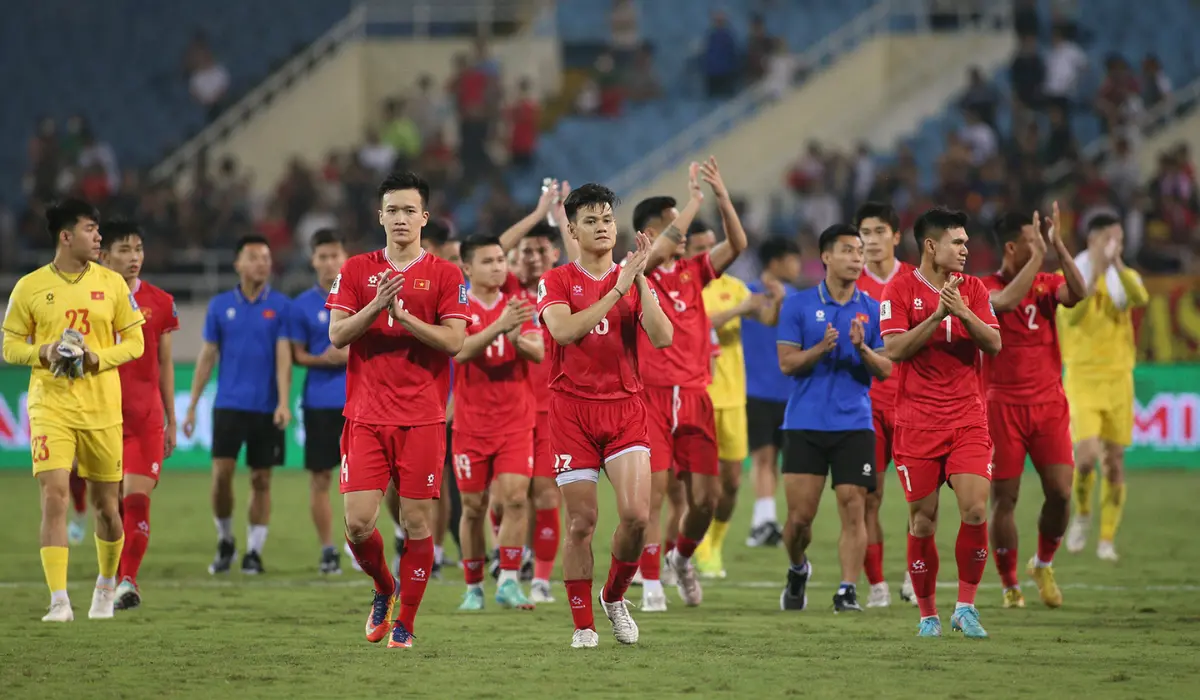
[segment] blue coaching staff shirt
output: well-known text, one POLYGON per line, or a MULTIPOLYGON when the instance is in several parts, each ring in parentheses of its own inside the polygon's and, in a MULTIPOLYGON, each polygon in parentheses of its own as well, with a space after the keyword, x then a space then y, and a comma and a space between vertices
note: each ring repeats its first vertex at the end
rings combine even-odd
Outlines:
POLYGON ((827 354, 807 373, 793 377, 783 426, 784 430, 840 431, 873 430, 872 409, 869 393, 872 377, 851 340, 851 322, 857 317, 863 324, 865 345, 877 351, 883 348, 880 326, 880 303, 857 289, 846 304, 839 304, 830 295, 825 282, 787 297, 780 311, 777 342, 807 349, 822 343, 828 323, 839 333, 835 348, 827 354))
POLYGON ((278 404, 278 389, 276 381, 276 345, 279 340, 287 340, 287 322, 291 303, 287 296, 267 285, 254 299, 247 299, 239 286, 212 299, 209 304, 203 334, 204 341, 215 344, 219 349, 217 393, 213 408, 273 414, 278 404))
MULTIPOLYGON (((291 310, 288 321, 288 335, 292 341, 304 345, 309 355, 320 356, 332 346, 328 334, 330 316, 326 304, 327 292, 319 286, 314 286, 296 297, 291 303, 291 310)), ((302 406, 307 409, 343 409, 346 401, 346 367, 307 367, 302 406)))

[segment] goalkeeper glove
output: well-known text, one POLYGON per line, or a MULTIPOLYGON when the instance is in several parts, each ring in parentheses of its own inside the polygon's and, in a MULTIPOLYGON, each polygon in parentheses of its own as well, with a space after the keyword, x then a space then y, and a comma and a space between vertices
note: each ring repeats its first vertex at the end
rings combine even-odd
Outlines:
POLYGON ((57 350, 60 357, 53 362, 51 368, 54 377, 66 377, 70 379, 78 379, 84 377, 84 358, 85 352, 83 335, 74 329, 66 329, 63 333, 57 350))

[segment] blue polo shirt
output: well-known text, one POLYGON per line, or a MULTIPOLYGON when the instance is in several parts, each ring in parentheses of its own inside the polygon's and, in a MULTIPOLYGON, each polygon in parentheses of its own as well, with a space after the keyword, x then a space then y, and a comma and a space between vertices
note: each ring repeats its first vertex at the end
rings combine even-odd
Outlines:
POLYGON ((826 355, 807 373, 793 378, 783 425, 784 430, 840 431, 873 429, 872 408, 869 393, 872 377, 851 340, 851 323, 856 317, 863 320, 866 346, 877 350, 883 347, 880 331, 880 303, 856 288, 851 299, 844 305, 833 300, 824 282, 816 287, 798 292, 787 298, 781 310, 778 326, 778 342, 807 349, 819 344, 825 335, 827 324, 831 324, 840 333, 834 350, 826 355))
MULTIPOLYGON (((287 329, 288 335, 292 342, 303 345, 306 351, 315 356, 321 356, 331 345, 328 333, 330 317, 326 306, 327 292, 319 286, 315 286, 292 299, 287 329)), ((346 367, 307 367, 302 406, 307 409, 343 409, 346 401, 346 367)))
POLYGON ((267 286, 254 300, 245 298, 240 286, 214 297, 209 303, 203 335, 205 341, 217 345, 220 352, 218 366, 217 392, 214 408, 273 414, 278 404, 278 391, 275 374, 275 351, 277 340, 287 340, 287 320, 291 303, 287 296, 267 286))
MULTIPOLYGON (((776 347, 777 331, 776 327, 767 326, 759 322, 752 317, 747 316, 742 319, 741 329, 746 375, 746 393, 748 398, 752 398, 782 403, 788 401, 792 381, 780 371, 776 347)), ((753 294, 763 294, 764 288, 760 282, 754 281, 747 286, 753 294)), ((795 288, 789 285, 784 285, 786 297, 795 293, 795 288)))

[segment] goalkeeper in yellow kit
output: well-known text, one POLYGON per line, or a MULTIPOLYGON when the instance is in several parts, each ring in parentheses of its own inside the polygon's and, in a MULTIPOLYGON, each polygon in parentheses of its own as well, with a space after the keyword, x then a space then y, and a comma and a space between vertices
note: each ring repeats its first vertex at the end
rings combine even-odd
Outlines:
POLYGON ((49 234, 57 241, 53 262, 21 278, 12 291, 3 321, 3 358, 7 363, 32 367, 28 397, 28 409, 33 472, 39 483, 42 515, 40 533, 42 563, 52 600, 45 622, 69 622, 74 616, 66 588, 68 554, 67 518, 71 464, 78 459, 78 473, 88 481, 96 518, 95 533, 99 570, 89 618, 113 617, 115 580, 124 539, 119 509, 123 446, 120 378, 115 368, 143 353, 142 316, 122 276, 97 264, 101 245, 97 211, 85 201, 66 200, 46 211, 49 234))
POLYGON ((1065 372, 1063 385, 1070 405, 1071 429, 1075 445, 1075 470, 1073 488, 1074 514, 1066 534, 1067 551, 1079 553, 1087 544, 1097 461, 1102 465, 1100 533, 1097 554, 1103 560, 1117 561, 1114 540, 1125 502, 1124 451, 1132 442, 1134 407, 1134 383, 1135 347, 1131 309, 1147 305, 1149 296, 1138 273, 1126 267, 1122 261, 1123 232, 1118 218, 1101 213, 1088 222, 1087 250, 1076 257, 1076 263, 1087 284, 1088 296, 1073 308, 1060 307, 1057 320, 1065 372))

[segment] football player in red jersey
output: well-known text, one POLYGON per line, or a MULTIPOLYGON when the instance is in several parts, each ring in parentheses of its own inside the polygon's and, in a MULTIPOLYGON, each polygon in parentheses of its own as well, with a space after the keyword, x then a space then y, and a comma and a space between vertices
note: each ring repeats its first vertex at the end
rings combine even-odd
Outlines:
POLYGON ((375 581, 375 595, 366 626, 367 641, 378 642, 386 636, 397 598, 401 607, 391 631, 388 647, 412 647, 414 620, 434 565, 433 534, 444 465, 446 402, 449 392, 450 358, 462 350, 468 316, 466 287, 460 268, 421 249, 420 232, 428 219, 429 184, 411 172, 392 173, 377 189, 381 205, 379 219, 387 238, 386 248, 349 258, 332 287, 326 305, 331 311, 329 336, 336 348, 348 347, 346 425, 343 432, 340 488, 345 500, 346 535, 358 564, 375 581), (400 564, 400 581, 396 581, 386 565, 382 538, 374 525, 384 492, 393 480, 396 485, 407 543, 400 564))
POLYGON ((462 257, 471 285, 468 297, 470 319, 463 348, 456 356, 455 388, 456 404, 453 465, 463 505, 460 533, 463 550, 463 567, 467 588, 460 610, 482 610, 486 546, 484 524, 488 509, 488 491, 503 503, 503 514, 497 539, 500 553, 499 583, 495 597, 497 603, 506 608, 532 609, 518 582, 528 521, 526 508, 533 467, 535 404, 529 377, 529 364, 542 362, 544 354, 543 333, 532 324, 534 307, 522 292, 514 296, 500 291, 509 272, 499 238, 474 236, 462 243, 462 257))
POLYGON ((679 528, 674 547, 668 554, 667 563, 674 574, 680 596, 689 607, 701 604, 702 590, 691 557, 707 531, 721 492, 720 472, 713 405, 707 389, 711 379, 712 329, 702 298, 704 287, 726 269, 747 246, 746 236, 713 157, 689 168, 689 200, 681 212, 675 209, 675 199, 657 196, 640 202, 634 211, 634 226, 654 239, 646 276, 664 304, 663 309, 676 331, 673 345, 660 351, 644 345, 638 352, 646 387, 642 394, 648 416, 651 445, 652 484, 651 523, 641 561, 644 611, 666 611, 666 600, 659 577, 659 516, 674 468, 685 492, 681 512, 674 515, 679 528), (727 237, 710 251, 692 258, 685 258, 685 235, 703 199, 699 178, 710 186, 720 209, 727 237))
POLYGON ((942 636, 935 600, 939 556, 935 539, 940 485, 948 481, 955 492, 961 520, 955 551, 959 581, 958 598, 951 627, 973 638, 987 637, 973 602, 988 559, 987 507, 990 488, 992 447, 980 392, 977 366, 979 351, 994 356, 1001 351, 1001 337, 986 287, 978 278, 962 275, 967 256, 966 214, 935 207, 921 215, 914 225, 914 235, 921 250, 920 268, 892 280, 885 289, 880 314, 887 357, 900 361, 893 447, 896 470, 909 504, 908 564, 921 615, 918 636, 942 636))
POLYGON ((103 264, 117 272, 126 280, 145 319, 143 330, 145 351, 142 357, 119 366, 124 431, 123 468, 123 522, 126 539, 121 555, 114 608, 121 610, 137 608, 141 601, 137 575, 150 537, 150 496, 158 482, 163 460, 171 455, 176 444, 175 382, 171 333, 180 328, 174 300, 170 294, 140 279, 141 268, 144 261, 144 241, 140 228, 131 222, 105 222, 101 226, 103 264))
POLYGON ((1071 307, 1085 299, 1088 286, 1059 235, 1060 219, 1056 202, 1052 220, 1043 238, 1039 216, 1010 213, 998 218, 995 231, 1004 256, 999 272, 984 278, 1005 339, 1004 348, 996 358, 985 358, 986 397, 989 429, 994 446, 992 485, 991 544, 1003 587, 1002 607, 1025 607, 1017 578, 1018 540, 1015 512, 1026 455, 1031 459, 1041 479, 1044 501, 1038 521, 1037 554, 1029 561, 1028 574, 1037 584, 1042 602, 1051 608, 1062 606, 1062 596, 1052 569, 1053 557, 1068 525, 1073 468, 1073 456, 1068 405, 1062 382, 1063 371, 1056 322, 1057 307, 1071 307), (1041 272, 1047 247, 1052 247, 1063 268, 1063 275, 1041 272))
POLYGON ((597 485, 601 468, 605 471, 615 492, 619 523, 612 539, 612 557, 607 582, 598 597, 619 642, 630 645, 638 641, 638 629, 629 612, 624 596, 637 569, 650 515, 650 449, 645 408, 638 395, 642 389, 638 336, 644 332, 656 349, 670 346, 674 331, 644 273, 651 248, 645 234, 637 235, 637 245, 621 269, 612 261, 617 232, 614 214, 615 195, 602 185, 588 184, 570 193, 564 203, 570 235, 578 241, 581 251, 579 260, 545 273, 538 285, 538 312, 555 343, 551 347, 550 388, 552 392, 549 416, 555 469, 567 514, 568 532, 563 549, 563 572, 575 627, 571 647, 581 648, 598 646, 591 600, 593 565, 591 545, 597 519, 597 485))
MULTIPOLYGON (((876 438, 876 470, 877 486, 875 491, 867 494, 865 514, 868 538, 864 569, 870 588, 867 607, 885 607, 890 605, 890 591, 883 572, 883 534, 879 516, 887 469, 892 457, 897 380, 893 377, 873 382, 870 394, 876 438)), ((866 264, 856 286, 876 300, 882 300, 884 290, 890 281, 915 269, 911 264, 898 260, 895 254, 901 235, 899 217, 891 205, 877 202, 867 202, 857 209, 854 222, 863 241, 866 264)), ((910 576, 906 570, 901 590, 901 599, 915 605, 910 576)))

